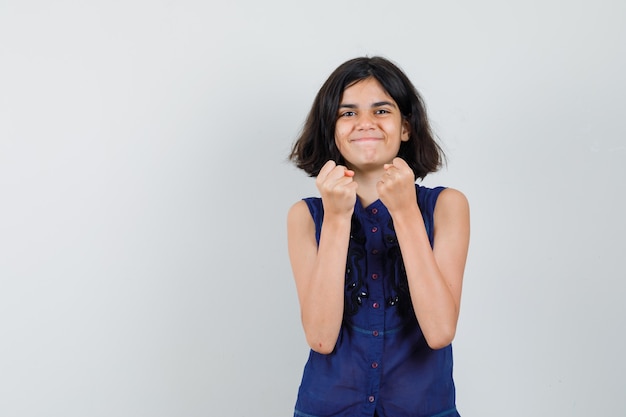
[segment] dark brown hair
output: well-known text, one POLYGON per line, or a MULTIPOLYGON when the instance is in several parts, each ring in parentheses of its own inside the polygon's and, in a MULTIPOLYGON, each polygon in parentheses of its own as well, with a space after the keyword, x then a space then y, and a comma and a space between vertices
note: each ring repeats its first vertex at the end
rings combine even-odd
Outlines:
POLYGON ((367 78, 375 78, 398 105, 403 118, 410 123, 410 137, 408 141, 402 142, 397 156, 403 158, 413 170, 416 178, 423 178, 429 173, 437 171, 443 163, 445 158, 443 151, 434 138, 427 117, 424 103, 417 90, 401 69, 386 58, 376 56, 354 58, 343 63, 330 75, 317 94, 300 135, 294 143, 289 158, 297 167, 302 169, 310 176, 317 176, 322 166, 329 160, 333 160, 339 164, 346 164, 335 144, 335 129, 339 104, 344 91, 348 87, 367 78))

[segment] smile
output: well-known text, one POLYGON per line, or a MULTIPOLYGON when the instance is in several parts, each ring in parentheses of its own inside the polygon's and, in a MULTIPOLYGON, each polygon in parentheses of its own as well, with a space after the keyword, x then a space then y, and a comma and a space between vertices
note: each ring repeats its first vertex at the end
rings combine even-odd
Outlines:
POLYGON ((363 137, 365 138, 361 138, 351 139, 350 142, 366 142, 379 141, 383 140, 382 138, 368 137, 363 137))

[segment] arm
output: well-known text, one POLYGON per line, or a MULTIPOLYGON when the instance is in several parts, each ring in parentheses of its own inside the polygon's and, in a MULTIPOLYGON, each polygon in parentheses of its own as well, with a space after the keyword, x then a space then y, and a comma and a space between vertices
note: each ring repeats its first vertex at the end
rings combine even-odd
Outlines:
POLYGON ((381 186, 389 203, 385 203, 392 216, 406 271, 413 306, 419 323, 428 345, 434 349, 442 348, 451 343, 455 335, 459 312, 463 277, 469 242, 469 208, 466 197, 459 191, 452 189, 446 189, 439 195, 434 214, 434 244, 431 248, 420 211, 415 198, 413 176, 405 162, 394 160, 393 173, 381 186), (413 192, 412 197, 406 198, 409 181, 413 192))
POLYGON ((321 193, 324 206, 324 218, 318 247, 315 236, 315 226, 305 201, 299 201, 291 207, 288 216, 288 248, 301 310, 301 319, 308 344, 315 352, 327 354, 333 351, 337 340, 343 316, 345 271, 352 213, 356 199, 356 184, 352 179, 352 173, 344 168, 328 162, 323 168, 318 176, 317 183, 321 193))

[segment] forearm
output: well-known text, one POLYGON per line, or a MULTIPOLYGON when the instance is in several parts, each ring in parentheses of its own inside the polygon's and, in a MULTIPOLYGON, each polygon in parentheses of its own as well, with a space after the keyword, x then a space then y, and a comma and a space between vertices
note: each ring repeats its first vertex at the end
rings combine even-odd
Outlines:
POLYGON ((415 208, 398 213, 393 216, 395 229, 402 255, 406 271, 410 294, 415 313, 425 338, 431 348, 441 348, 450 344, 455 335, 459 309, 457 302, 438 265, 429 241, 419 208, 415 208))
POLYGON ((350 218, 345 216, 327 216, 323 222, 317 254, 307 285, 302 292, 300 301, 303 326, 309 346, 320 353, 330 353, 334 348, 339 332, 343 316, 344 302, 344 291, 346 260, 349 242, 350 224, 350 218))

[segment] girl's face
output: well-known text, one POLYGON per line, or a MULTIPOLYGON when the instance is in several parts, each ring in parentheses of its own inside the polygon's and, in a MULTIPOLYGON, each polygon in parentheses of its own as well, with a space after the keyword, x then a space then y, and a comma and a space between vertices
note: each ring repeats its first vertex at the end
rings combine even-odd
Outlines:
POLYGON ((404 120, 396 103, 385 91, 375 78, 367 78, 352 85, 344 90, 338 110, 338 117, 335 128, 335 142, 348 167, 356 171, 369 171, 382 170, 384 164, 392 161, 397 155, 402 141, 407 141, 410 135, 408 122, 404 120))

